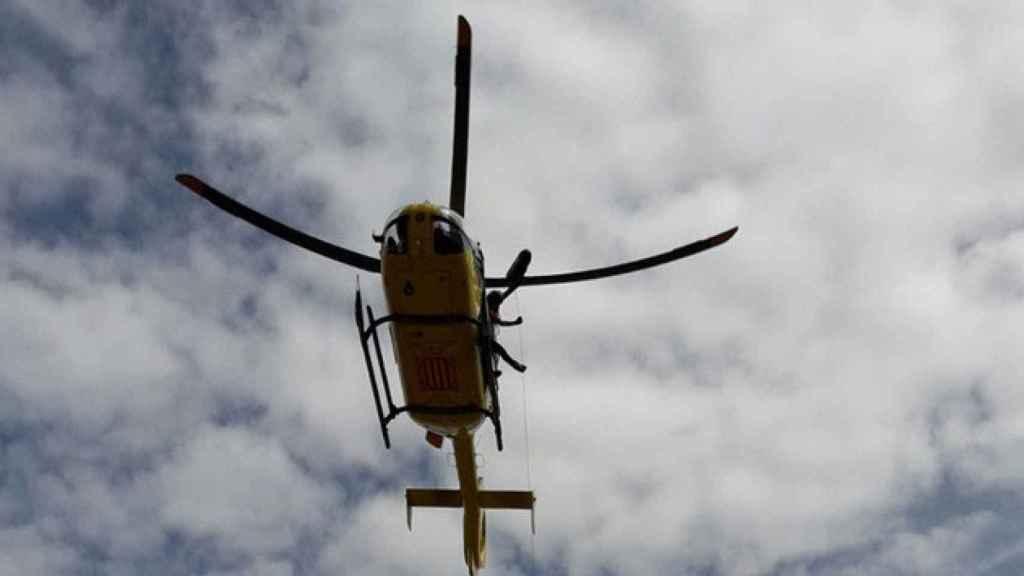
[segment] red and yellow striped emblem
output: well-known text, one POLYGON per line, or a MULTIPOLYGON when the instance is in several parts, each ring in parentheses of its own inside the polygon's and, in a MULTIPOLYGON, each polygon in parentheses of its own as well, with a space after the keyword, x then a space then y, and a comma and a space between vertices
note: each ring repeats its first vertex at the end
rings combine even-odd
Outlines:
POLYGON ((431 392, 456 392, 458 388, 454 364, 451 358, 440 356, 418 358, 417 367, 419 386, 421 390, 431 392))

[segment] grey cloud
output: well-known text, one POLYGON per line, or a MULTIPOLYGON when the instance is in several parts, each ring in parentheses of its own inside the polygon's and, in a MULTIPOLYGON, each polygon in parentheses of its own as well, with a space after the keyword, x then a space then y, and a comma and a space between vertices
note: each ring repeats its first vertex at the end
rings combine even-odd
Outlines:
MULTIPOLYGON (((543 573, 819 574, 824 573, 1016 573, 1022 561, 1015 535, 1022 483, 1019 465, 1021 278, 1014 106, 1024 84, 1013 59, 1021 14, 1014 4, 896 3, 757 6, 723 2, 495 6, 292 3, 42 5, 19 1, 0 8, 2 100, 0 324, 10 327, 0 345, 0 553, 21 573, 416 573, 460 569, 458 516, 419 513, 414 534, 404 532, 401 487, 454 483, 453 474, 406 421, 395 429, 395 450, 382 450, 349 314, 355 274, 251 232, 173 185, 175 171, 195 171, 241 199, 317 235, 369 253, 369 231, 401 203, 446 198, 451 118, 451 63, 454 14, 465 9, 477 31, 467 221, 487 252, 490 271, 503 269, 521 247, 532 248, 537 273, 597 265, 665 249, 739 223, 741 232, 728 246, 641 277, 521 292, 524 352, 513 329, 502 334, 511 351, 526 355, 533 479, 539 495, 537 561, 543 573)), ((514 379, 505 383, 507 450, 498 455, 488 431, 479 437, 489 486, 523 488, 522 389, 514 379)), ((530 573, 525 519, 495 514, 491 574, 530 573)), ((379 307, 376 281, 363 275, 363 288, 379 307)))

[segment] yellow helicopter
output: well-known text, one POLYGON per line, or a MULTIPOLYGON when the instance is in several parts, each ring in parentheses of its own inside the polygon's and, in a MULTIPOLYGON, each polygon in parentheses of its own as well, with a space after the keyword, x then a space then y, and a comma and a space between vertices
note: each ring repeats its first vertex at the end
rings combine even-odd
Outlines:
POLYGON ((387 218, 382 234, 372 236, 380 246, 379 258, 360 254, 303 233, 235 201, 191 174, 177 174, 176 181, 221 209, 281 239, 341 263, 382 276, 388 314, 376 318, 368 305, 364 311, 360 290, 355 295, 355 318, 384 443, 390 449, 389 423, 404 412, 426 430, 426 442, 439 449, 446 438, 453 443, 459 490, 407 489, 406 494, 408 527, 410 531, 413 507, 463 508, 464 555, 471 576, 486 563, 486 509, 524 509, 533 513, 535 500, 532 491, 497 491, 480 489, 473 435, 485 419, 492 421, 498 450, 503 448, 498 387, 500 361, 521 372, 527 368, 511 357, 497 341, 497 327, 521 325, 522 317, 509 321, 499 315, 501 303, 519 287, 576 282, 613 276, 650 268, 702 252, 730 240, 737 228, 646 258, 606 267, 559 274, 526 276, 532 253, 523 249, 503 277, 486 277, 482 250, 464 231, 472 33, 468 20, 459 15, 455 75, 456 96, 453 161, 449 208, 428 203, 407 205, 387 218), (389 383, 377 330, 387 323, 404 397, 404 405, 396 405, 389 383))

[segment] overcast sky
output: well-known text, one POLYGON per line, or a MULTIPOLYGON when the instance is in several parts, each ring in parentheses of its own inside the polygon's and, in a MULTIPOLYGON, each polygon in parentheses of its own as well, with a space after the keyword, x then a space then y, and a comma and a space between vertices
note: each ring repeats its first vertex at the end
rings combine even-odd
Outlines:
MULTIPOLYGON (((502 379, 506 451, 497 453, 489 426, 477 434, 486 486, 537 492, 537 536, 520 511, 489 514, 489 575, 1019 574, 1024 571, 1024 194, 1024 5, 1018 2, 917 1, 367 2, 63 2, 0 0, 0 574, 463 574, 461 519, 458 511, 422 510, 405 531, 404 488, 457 485, 453 468, 407 418, 392 425, 394 449, 383 448, 350 311, 358 274, 238 223, 173 183, 175 172, 192 171, 254 207, 318 236, 368 254, 387 214, 408 202, 445 202, 449 185, 456 14, 465 13, 475 29, 466 226, 485 249, 491 274, 501 274, 521 248, 532 249, 534 273, 550 273, 641 257, 739 225, 740 233, 725 246, 652 272, 568 287, 528 287, 506 305, 506 315, 524 314, 525 326, 502 331, 503 343, 530 371, 502 379)), ((364 273, 360 282, 372 305, 384 307, 378 279, 364 273)))

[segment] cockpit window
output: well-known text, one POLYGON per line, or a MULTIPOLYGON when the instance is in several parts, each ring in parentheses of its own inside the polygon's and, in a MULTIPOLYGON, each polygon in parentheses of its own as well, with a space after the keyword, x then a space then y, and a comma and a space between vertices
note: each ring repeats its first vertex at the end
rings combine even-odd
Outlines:
POLYGON ((460 231, 449 222, 443 219, 435 218, 433 221, 433 234, 434 252, 438 255, 447 255, 462 254, 464 251, 464 243, 460 231))
POLYGON ((384 240, 385 248, 388 254, 404 254, 407 252, 408 236, 408 215, 402 215, 395 219, 388 227, 386 231, 384 240))

